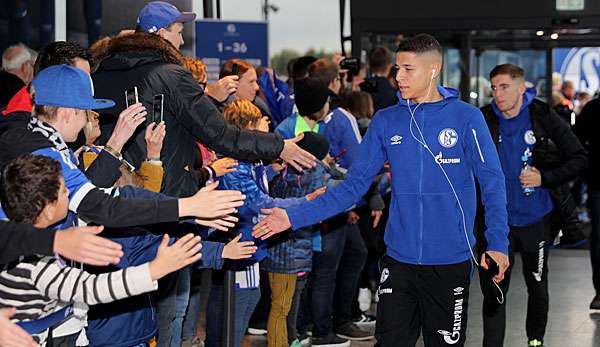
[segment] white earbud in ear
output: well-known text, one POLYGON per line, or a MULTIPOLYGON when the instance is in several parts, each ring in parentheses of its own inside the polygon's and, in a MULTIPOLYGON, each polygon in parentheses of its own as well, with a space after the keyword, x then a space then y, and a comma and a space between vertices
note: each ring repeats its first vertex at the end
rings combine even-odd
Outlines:
POLYGON ((434 69, 432 69, 432 73, 431 78, 432 80, 435 76, 436 70, 434 69))

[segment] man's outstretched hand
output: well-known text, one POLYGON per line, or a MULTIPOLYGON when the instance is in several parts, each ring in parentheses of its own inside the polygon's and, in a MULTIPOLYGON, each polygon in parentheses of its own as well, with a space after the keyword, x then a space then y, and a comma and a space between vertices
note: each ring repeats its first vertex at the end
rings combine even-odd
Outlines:
POLYGON ((288 216, 285 210, 280 208, 275 208, 271 209, 262 209, 260 212, 268 216, 260 222, 254 226, 253 231, 253 236, 256 238, 260 238, 264 240, 278 233, 280 233, 290 228, 291 224, 288 216))
POLYGON ((279 157, 294 167, 297 171, 302 171, 302 168, 313 168, 316 164, 316 159, 313 155, 299 147, 297 144, 303 137, 303 134, 301 134, 292 139, 284 140, 284 147, 279 157))
POLYGON ((56 232, 53 246, 55 252, 66 258, 83 263, 98 266, 106 266, 110 264, 118 264, 123 253, 121 245, 115 242, 103 238, 97 235, 103 230, 103 226, 88 226, 84 227, 73 227, 56 232))

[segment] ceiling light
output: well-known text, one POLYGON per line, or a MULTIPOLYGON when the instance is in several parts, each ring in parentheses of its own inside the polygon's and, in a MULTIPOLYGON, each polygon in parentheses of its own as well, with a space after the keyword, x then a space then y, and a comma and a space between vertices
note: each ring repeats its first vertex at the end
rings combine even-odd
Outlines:
POLYGON ((542 36, 544 35, 544 31, 542 30, 538 30, 536 33, 537 36, 542 36))
POLYGON ((550 36, 551 39, 553 40, 557 40, 559 36, 559 34, 557 33, 552 33, 550 36))

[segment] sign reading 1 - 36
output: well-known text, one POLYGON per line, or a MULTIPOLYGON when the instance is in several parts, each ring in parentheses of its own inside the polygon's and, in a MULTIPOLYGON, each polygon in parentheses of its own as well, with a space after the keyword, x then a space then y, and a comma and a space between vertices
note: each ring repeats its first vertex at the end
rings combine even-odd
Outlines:
POLYGON ((200 58, 207 65, 208 81, 217 81, 220 68, 227 60, 235 58, 244 59, 256 67, 263 66, 268 66, 268 32, 267 23, 263 21, 257 22, 233 22, 217 20, 198 20, 195 24, 196 57, 200 58))

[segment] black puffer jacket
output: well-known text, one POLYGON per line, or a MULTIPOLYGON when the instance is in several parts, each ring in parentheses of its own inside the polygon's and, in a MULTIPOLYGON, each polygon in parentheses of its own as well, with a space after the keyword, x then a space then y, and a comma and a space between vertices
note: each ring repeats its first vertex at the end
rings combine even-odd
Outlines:
MULTIPOLYGON (((277 135, 243 130, 229 126, 210 100, 203 92, 198 83, 182 65, 182 56, 171 44, 156 35, 140 33, 110 39, 99 45, 93 53, 95 59, 99 64, 97 71, 92 74, 96 90, 95 97, 113 99, 116 103, 115 107, 101 112, 102 136, 100 143, 107 140, 111 133, 119 113, 125 108, 125 90, 137 85, 140 102, 152 113, 153 95, 164 94, 164 119, 167 131, 161 155, 164 168, 164 177, 161 192, 171 196, 188 196, 193 194, 199 189, 198 178, 194 170, 194 165, 197 155, 196 141, 200 141, 210 148, 221 154, 247 161, 270 160, 278 157, 283 148, 283 139, 277 135)), ((146 157, 146 144, 144 138, 145 126, 140 126, 133 138, 124 148, 123 156, 137 168, 146 157)))
MULTIPOLYGON (((557 228, 570 227, 578 223, 576 208, 568 183, 582 174, 587 166, 588 160, 586 152, 568 124, 545 103, 536 99, 529 105, 532 127, 536 140, 532 158, 532 165, 540 170, 542 178, 542 187, 549 189, 552 195, 553 201, 560 218, 560 224, 557 228)), ((489 104, 481 109, 495 144, 498 145, 499 137, 499 119, 489 104)))

